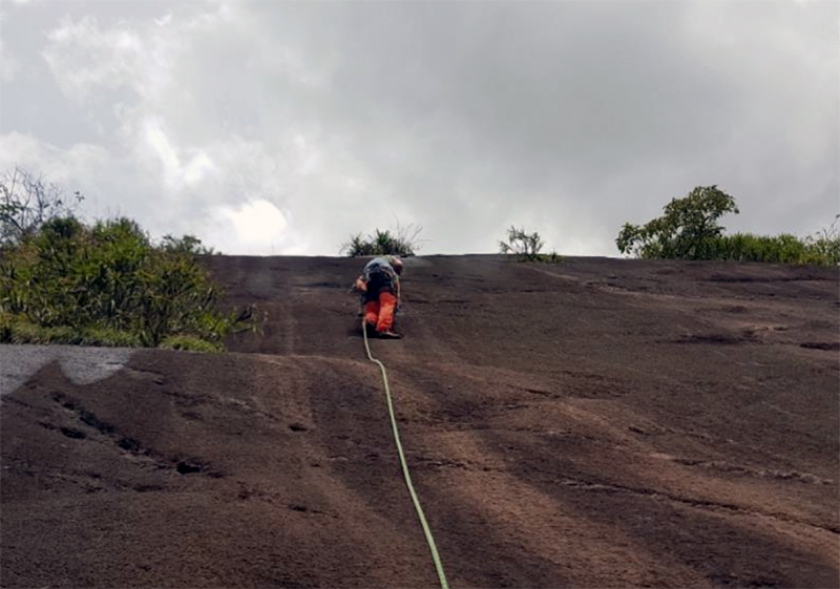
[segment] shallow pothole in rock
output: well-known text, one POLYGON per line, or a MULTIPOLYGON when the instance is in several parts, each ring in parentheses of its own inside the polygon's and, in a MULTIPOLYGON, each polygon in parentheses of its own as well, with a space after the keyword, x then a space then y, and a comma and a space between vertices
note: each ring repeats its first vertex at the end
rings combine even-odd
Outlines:
POLYGON ((192 464, 188 462, 183 461, 178 463, 176 468, 177 472, 183 475, 202 472, 205 469, 200 465, 192 464))

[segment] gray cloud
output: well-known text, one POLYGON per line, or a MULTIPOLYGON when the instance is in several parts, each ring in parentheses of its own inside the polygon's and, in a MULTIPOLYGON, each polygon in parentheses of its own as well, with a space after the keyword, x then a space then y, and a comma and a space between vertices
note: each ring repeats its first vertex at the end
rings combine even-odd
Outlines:
POLYGON ((552 247, 571 253, 616 255, 612 241, 623 221, 642 222, 658 214, 667 200, 701 184, 718 184, 737 198, 743 214, 729 221, 730 228, 769 233, 792 231, 802 234, 826 225, 840 207, 840 88, 836 40, 840 5, 814 0, 807 2, 360 2, 356 3, 168 2, 30 3, 16 7, 4 21, 3 51, 11 50, 31 77, 27 83, 0 85, 0 165, 13 160, 24 135, 51 146, 34 149, 32 165, 49 164, 80 185, 93 182, 103 203, 118 206, 158 232, 189 230, 232 251, 296 251, 331 254, 350 233, 401 223, 422 223, 427 252, 491 251, 512 222, 540 230, 552 247), (289 222, 276 235, 244 244, 223 216, 259 199, 273 204, 289 222), (80 143, 97 146, 97 164, 74 174, 80 143), (16 18, 22 25, 5 34, 16 18))

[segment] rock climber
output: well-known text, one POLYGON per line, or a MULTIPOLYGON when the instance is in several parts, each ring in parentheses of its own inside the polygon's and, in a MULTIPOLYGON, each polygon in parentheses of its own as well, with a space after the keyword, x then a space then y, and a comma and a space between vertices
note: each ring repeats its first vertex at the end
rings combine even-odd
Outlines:
POLYGON ((403 264, 399 257, 378 257, 371 260, 365 265, 362 275, 357 278, 353 288, 362 294, 363 311, 366 331, 370 334, 385 339, 399 339, 401 335, 393 331, 395 315, 399 308, 400 298, 400 278, 403 268, 403 264))

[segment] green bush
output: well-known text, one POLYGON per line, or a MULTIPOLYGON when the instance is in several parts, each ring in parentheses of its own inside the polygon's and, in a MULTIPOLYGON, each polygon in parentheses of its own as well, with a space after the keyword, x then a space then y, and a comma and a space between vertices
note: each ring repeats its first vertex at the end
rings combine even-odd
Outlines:
POLYGON ((340 253, 345 253, 350 257, 386 255, 394 255, 402 257, 414 256, 419 248, 417 237, 423 227, 410 225, 403 229, 399 225, 393 233, 389 230, 382 231, 377 228, 374 233, 364 238, 361 233, 351 236, 350 240, 342 246, 340 253))
POLYGON ((549 254, 539 254, 536 261, 548 263, 559 263, 563 261, 563 257, 556 252, 557 251, 553 251, 549 254))
POLYGON ((776 236, 762 236, 739 233, 716 238, 708 244, 708 259, 740 261, 741 262, 764 262, 790 264, 836 265, 840 262, 840 239, 816 238, 801 239, 791 234, 783 234, 776 236))
POLYGON ((811 254, 829 265, 840 265, 840 229, 836 226, 840 220, 840 214, 836 214, 830 226, 819 231, 805 238, 805 243, 809 247, 811 254))
POLYGON ((0 315, 0 342, 4 343, 25 344, 64 344, 111 347, 138 347, 142 345, 139 337, 135 334, 104 328, 91 327, 85 328, 76 328, 67 326, 43 327, 21 318, 7 315, 0 315))
POLYGON ((562 257, 554 251, 550 254, 544 254, 540 253, 544 244, 538 232, 529 234, 522 228, 511 227, 508 231, 508 241, 499 241, 500 252, 504 254, 514 254, 519 256, 520 261, 537 261, 555 263, 562 261, 562 257))
POLYGON ((199 265, 195 253, 205 251, 198 240, 190 236, 178 240, 167 236, 161 245, 155 246, 135 222, 125 218, 98 222, 89 228, 71 216, 48 219, 33 235, 23 237, 19 243, 3 247, 0 262, 0 314, 4 318, 0 341, 57 341, 95 345, 138 345, 156 347, 172 336, 190 336, 219 347, 225 336, 244 328, 257 328, 252 308, 240 312, 223 313, 215 309, 221 294, 206 270, 199 265))

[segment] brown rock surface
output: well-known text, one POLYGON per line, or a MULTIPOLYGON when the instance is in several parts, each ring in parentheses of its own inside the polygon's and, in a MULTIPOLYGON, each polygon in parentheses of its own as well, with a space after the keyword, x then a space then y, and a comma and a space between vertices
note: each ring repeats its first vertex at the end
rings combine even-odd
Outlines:
MULTIPOLYGON (((837 587, 840 567, 840 511, 838 507, 840 384, 840 280, 836 268, 571 258, 559 264, 521 264, 499 256, 432 256, 407 260, 399 341, 372 341, 373 352, 388 368, 407 458, 452 587, 837 587)), ((366 360, 357 325, 357 300, 346 292, 362 263, 340 258, 212 257, 208 262, 238 304, 256 302, 270 314, 264 336, 237 335, 225 356, 138 350, 121 370, 90 384, 73 383, 55 360, 44 365, 18 389, 1 397, 2 485, 0 583, 4 587, 434 587, 438 581, 399 470, 378 370, 366 360)))

